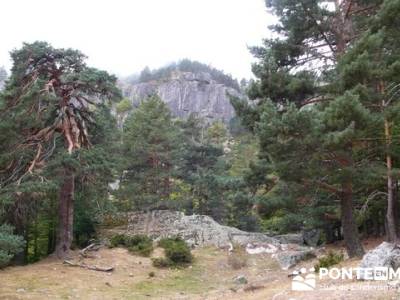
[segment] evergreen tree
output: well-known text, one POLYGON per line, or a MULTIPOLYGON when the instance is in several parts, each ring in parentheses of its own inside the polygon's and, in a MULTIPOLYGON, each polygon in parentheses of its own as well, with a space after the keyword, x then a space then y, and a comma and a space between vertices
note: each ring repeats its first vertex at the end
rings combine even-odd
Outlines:
POLYGON ((347 250, 350 256, 361 256, 363 252, 357 233, 357 227, 353 213, 353 177, 348 174, 356 175, 358 168, 355 160, 359 150, 354 145, 357 136, 362 135, 360 124, 365 124, 366 111, 360 104, 356 95, 350 94, 341 95, 335 88, 337 77, 335 70, 338 61, 354 42, 357 36, 366 30, 365 25, 379 7, 381 1, 336 1, 333 6, 323 1, 309 1, 277 0, 267 1, 267 5, 279 19, 279 23, 272 27, 279 37, 264 40, 264 47, 252 47, 252 54, 260 60, 253 67, 253 72, 258 79, 248 89, 249 98, 257 100, 252 106, 233 98, 232 102, 244 125, 255 132, 260 137, 260 162, 265 165, 257 169, 264 169, 276 174, 282 180, 295 183, 300 187, 317 187, 330 193, 340 201, 342 223, 347 250), (286 104, 290 102, 299 107, 309 104, 322 103, 314 108, 301 110, 286 104), (266 101, 273 101, 269 104, 265 105, 266 101))
MULTIPOLYGON (((339 68, 341 79, 340 89, 349 90, 358 95, 363 104, 369 111, 371 118, 375 120, 374 127, 370 130, 368 138, 364 142, 369 148, 371 153, 375 153, 376 157, 386 162, 386 171, 378 173, 387 178, 387 205, 386 222, 388 240, 397 243, 399 239, 398 224, 398 208, 396 190, 396 185, 398 169, 398 147, 395 134, 399 129, 400 105, 398 101, 400 78, 400 34, 398 29, 400 24, 397 16, 400 12, 400 1, 390 0, 383 2, 381 9, 370 24, 370 28, 361 36, 357 42, 340 61, 339 68)), ((377 182, 381 181, 376 177, 377 182)))
POLYGON ((180 148, 178 136, 179 132, 177 127, 172 120, 171 114, 167 106, 161 100, 158 96, 152 96, 143 101, 140 105, 128 118, 125 124, 123 136, 123 154, 126 161, 127 168, 125 169, 121 184, 121 196, 129 200, 133 208, 138 209, 149 209, 159 204, 168 199, 172 190, 172 179, 176 170, 176 166, 178 162, 178 156, 180 148))
POLYGON ((93 115, 94 110, 102 101, 119 97, 119 92, 115 86, 116 78, 102 71, 87 67, 84 61, 86 57, 77 50, 67 49, 56 49, 44 42, 37 42, 30 44, 25 44, 21 49, 12 51, 13 66, 11 75, 3 94, 1 103, 2 131, 7 133, 3 138, 0 163, 2 171, 1 184, 4 198, 11 199, 27 197, 40 197, 42 190, 52 188, 51 184, 43 184, 46 180, 41 172, 59 145, 64 146, 63 164, 58 174, 62 180, 59 190, 57 243, 56 250, 58 257, 64 257, 68 252, 72 243, 73 210, 77 156, 76 150, 91 147, 90 134, 94 126, 93 115))

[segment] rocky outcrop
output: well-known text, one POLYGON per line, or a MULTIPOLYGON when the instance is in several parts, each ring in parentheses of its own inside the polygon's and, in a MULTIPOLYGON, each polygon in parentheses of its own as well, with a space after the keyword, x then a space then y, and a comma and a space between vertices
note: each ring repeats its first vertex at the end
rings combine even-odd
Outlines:
POLYGON ((232 227, 221 225, 208 216, 202 215, 197 215, 185 216, 182 212, 163 210, 156 210, 148 213, 131 213, 128 218, 127 234, 144 234, 156 239, 167 237, 179 236, 184 239, 187 243, 193 246, 206 246, 229 247, 230 243, 236 243, 242 245, 246 245, 250 243, 266 243, 279 246, 279 241, 262 233, 245 232, 232 227))
POLYGON ((116 234, 135 235, 139 234, 148 236, 156 241, 165 237, 174 237, 179 236, 192 247, 201 246, 213 246, 228 249, 230 252, 236 244, 242 245, 248 254, 252 255, 263 254, 270 254, 280 265, 282 269, 288 269, 294 266, 299 262, 319 255, 317 249, 298 244, 281 242, 274 237, 269 236, 263 233, 249 232, 242 231, 236 228, 222 225, 218 223, 209 216, 201 215, 191 215, 187 216, 182 212, 167 210, 155 210, 150 212, 132 212, 124 215, 124 219, 127 220, 127 225, 121 226, 113 229, 103 230, 102 234, 106 239, 116 234))
POLYGON ((366 273, 368 269, 380 267, 391 268, 396 271, 400 266, 400 247, 394 244, 386 242, 382 242, 379 246, 365 254, 359 266, 362 271, 360 274, 360 279, 368 279, 368 274, 366 273))
POLYGON ((194 113, 210 122, 217 120, 228 122, 234 115, 234 110, 231 104, 228 94, 237 97, 244 98, 237 90, 216 82, 209 73, 203 72, 194 73, 190 72, 181 72, 177 71, 171 73, 168 77, 161 80, 138 83, 121 82, 120 86, 124 96, 131 100, 133 105, 136 106, 149 95, 157 94, 169 107, 174 115, 182 118, 194 113))
POLYGON ((301 245, 305 243, 304 242, 303 235, 300 233, 288 233, 290 234, 278 235, 277 235, 273 237, 280 241, 280 243, 287 244, 297 244, 301 245))
POLYGON ((315 247, 320 244, 321 240, 322 231, 319 229, 309 229, 311 230, 306 230, 302 232, 302 234, 303 240, 305 244, 311 247, 315 247))
POLYGON ((316 257, 316 255, 313 249, 307 249, 306 247, 303 249, 301 249, 285 251, 280 252, 273 255, 280 265, 282 269, 287 270, 290 268, 294 267, 295 265, 301 261, 307 260, 311 258, 316 257))

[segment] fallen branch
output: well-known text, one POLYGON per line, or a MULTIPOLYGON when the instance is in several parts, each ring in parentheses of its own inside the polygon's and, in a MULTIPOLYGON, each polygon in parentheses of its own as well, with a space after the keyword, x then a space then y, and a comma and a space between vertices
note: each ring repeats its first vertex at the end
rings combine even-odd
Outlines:
POLYGON ((114 270, 114 267, 100 267, 96 266, 88 265, 84 263, 79 263, 81 264, 75 263, 73 262, 68 260, 64 260, 64 264, 71 266, 84 268, 90 270, 105 272, 110 272, 114 270))
POLYGON ((96 244, 97 243, 92 243, 80 251, 80 255, 85 258, 94 258, 94 256, 88 255, 87 251, 98 251, 102 245, 96 244))

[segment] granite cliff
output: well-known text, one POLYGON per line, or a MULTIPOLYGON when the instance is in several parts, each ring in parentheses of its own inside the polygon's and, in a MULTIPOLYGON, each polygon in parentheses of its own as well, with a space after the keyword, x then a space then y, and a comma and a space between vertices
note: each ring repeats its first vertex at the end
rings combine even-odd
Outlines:
POLYGON ((229 94, 236 97, 244 97, 237 89, 228 86, 215 80, 210 73, 204 72, 189 72, 173 71, 165 77, 157 80, 150 80, 145 82, 129 83, 129 81, 120 81, 120 87, 124 96, 131 100, 134 107, 149 95, 156 94, 167 104, 175 116, 183 118, 192 113, 204 118, 210 122, 220 120, 227 123, 234 115, 234 110, 230 102, 229 94))

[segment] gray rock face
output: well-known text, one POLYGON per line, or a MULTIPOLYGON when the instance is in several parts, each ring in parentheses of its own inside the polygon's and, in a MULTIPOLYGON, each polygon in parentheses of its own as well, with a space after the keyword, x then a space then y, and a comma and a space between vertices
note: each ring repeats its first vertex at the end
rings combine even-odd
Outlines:
POLYGON ((309 229, 311 230, 307 230, 303 231, 302 236, 305 244, 312 247, 316 247, 319 243, 321 239, 321 230, 319 229, 309 229))
POLYGON ((179 236, 186 241, 189 245, 196 246, 206 246, 227 247, 232 243, 236 243, 242 245, 246 245, 249 243, 258 242, 267 243, 279 246, 279 242, 275 239, 261 233, 255 233, 245 232, 235 228, 221 225, 216 222, 210 217, 202 215, 197 215, 185 216, 182 212, 163 210, 156 210, 148 213, 131 213, 128 218, 127 234, 144 234, 156 239, 167 237, 179 236))
MULTIPOLYGON (((359 268, 365 269, 370 268, 382 267, 393 268, 393 270, 397 270, 400 266, 400 247, 388 242, 382 242, 379 246, 372 250, 367 252, 364 256, 359 266, 359 268)), ((360 277, 361 279, 365 279, 366 275, 361 272, 360 277)))
POLYGON ((191 113, 195 113, 211 122, 215 120, 228 121, 234 116, 234 110, 230 102, 228 94, 237 97, 244 98, 241 94, 234 89, 218 83, 211 79, 210 74, 202 72, 198 73, 184 72, 173 72, 168 78, 161 80, 135 84, 119 83, 125 97, 129 98, 134 106, 138 105, 145 98, 150 95, 157 94, 169 107, 174 115, 182 118, 187 116, 191 113))
POLYGON ((305 243, 304 242, 303 235, 300 233, 289 233, 291 234, 287 234, 274 236, 274 238, 278 239, 281 243, 286 244, 297 244, 301 245, 305 243))
POLYGON ((275 259, 277 260, 280 265, 282 269, 287 270, 292 267, 294 267, 298 262, 306 260, 312 258, 316 256, 313 250, 309 249, 305 249, 307 250, 292 251, 288 251, 280 252, 276 254, 274 254, 275 259))

